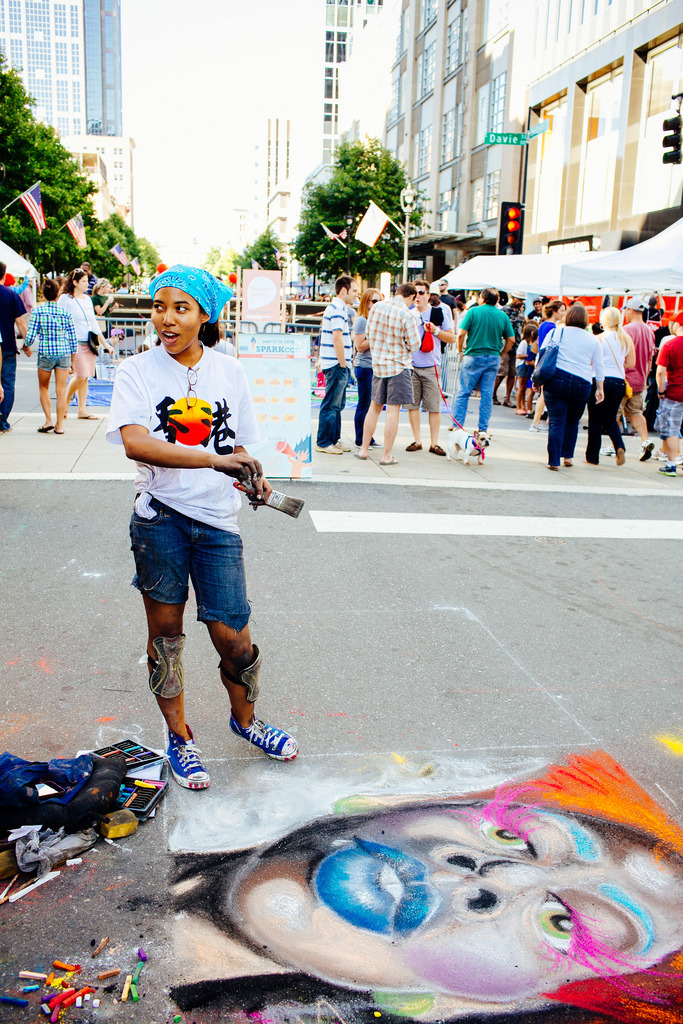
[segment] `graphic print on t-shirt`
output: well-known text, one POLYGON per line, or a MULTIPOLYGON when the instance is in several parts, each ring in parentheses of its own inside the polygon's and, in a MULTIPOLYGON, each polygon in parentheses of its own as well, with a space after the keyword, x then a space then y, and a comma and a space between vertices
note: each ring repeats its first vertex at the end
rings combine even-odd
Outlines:
POLYGON ((155 407, 159 422, 152 432, 162 432, 166 440, 172 443, 180 443, 187 446, 198 446, 208 447, 213 439, 213 449, 220 455, 232 454, 234 450, 235 431, 231 428, 228 422, 232 415, 225 399, 216 401, 213 409, 210 403, 198 397, 175 399, 167 396, 155 407))

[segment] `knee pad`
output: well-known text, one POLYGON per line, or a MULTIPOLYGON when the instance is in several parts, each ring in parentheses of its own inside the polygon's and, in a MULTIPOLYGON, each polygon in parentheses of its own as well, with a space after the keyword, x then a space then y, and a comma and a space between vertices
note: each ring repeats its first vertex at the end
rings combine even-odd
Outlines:
POLYGON ((156 660, 148 656, 149 663, 153 668, 149 680, 150 688, 155 695, 167 699, 177 697, 184 691, 184 672, 182 662, 182 652, 185 641, 185 633, 173 638, 162 637, 156 638, 151 643, 158 656, 156 660))
POLYGON ((254 657, 250 664, 238 672, 236 678, 227 672, 222 662, 219 663, 219 668, 223 678, 234 683, 238 683, 246 688, 246 700, 250 703, 255 703, 259 696, 260 692, 260 687, 259 683, 262 658, 258 648, 254 643, 253 647, 254 657))

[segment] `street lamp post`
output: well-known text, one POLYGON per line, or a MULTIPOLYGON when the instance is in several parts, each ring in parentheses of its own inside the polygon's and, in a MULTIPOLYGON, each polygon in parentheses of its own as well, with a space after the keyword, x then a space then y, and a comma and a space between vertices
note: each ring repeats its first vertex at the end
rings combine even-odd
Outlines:
POLYGON ((415 208, 417 197, 417 193, 410 182, 401 192, 400 197, 401 208, 405 215, 404 234, 403 278, 404 283, 408 278, 408 253, 409 237, 410 215, 415 208))
POLYGON ((351 276, 351 229, 355 219, 352 213, 348 212, 345 217, 347 236, 347 272, 348 276, 351 276))

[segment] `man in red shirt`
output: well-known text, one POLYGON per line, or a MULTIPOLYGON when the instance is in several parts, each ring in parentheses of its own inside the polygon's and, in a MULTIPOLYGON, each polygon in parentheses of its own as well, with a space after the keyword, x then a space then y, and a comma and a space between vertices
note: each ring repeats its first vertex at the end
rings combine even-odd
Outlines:
POLYGON ((683 419, 683 313, 679 313, 670 324, 671 337, 662 343, 657 360, 656 378, 660 403, 657 419, 657 424, 667 457, 666 465, 658 471, 667 476, 676 476, 676 465, 680 457, 680 438, 683 419))
POLYGON ((647 461, 651 456, 655 444, 649 440, 648 428, 643 412, 643 399, 653 355, 655 351, 654 331, 644 323, 643 315, 646 308, 641 299, 633 297, 625 301, 623 308, 624 328, 634 342, 636 360, 634 368, 625 370, 625 379, 634 392, 630 398, 625 398, 621 409, 641 439, 641 452, 640 461, 647 461))

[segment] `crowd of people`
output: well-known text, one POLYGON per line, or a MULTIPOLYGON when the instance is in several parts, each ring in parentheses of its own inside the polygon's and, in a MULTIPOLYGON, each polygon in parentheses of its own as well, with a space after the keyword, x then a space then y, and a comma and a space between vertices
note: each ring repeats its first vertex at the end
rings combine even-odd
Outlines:
POLYGON ((410 453, 422 451, 421 412, 428 413, 429 454, 446 455, 438 440, 445 403, 440 372, 442 352, 455 345, 460 362, 448 429, 465 429, 470 397, 479 398, 476 438, 487 446, 493 405, 506 407, 531 420, 529 431, 547 431, 548 468, 555 472, 573 465, 581 418, 588 409, 586 464, 599 465, 600 455, 613 455, 619 467, 627 460, 621 424, 627 421, 640 439, 640 462, 651 458, 655 449, 645 414, 646 404, 651 423, 655 410, 662 446, 657 454, 663 475, 675 477, 677 465, 682 465, 680 438, 683 415, 683 312, 671 318, 667 331, 655 297, 626 299, 621 310, 606 303, 593 324, 583 303, 538 297, 529 304, 526 293, 512 290, 507 297, 490 286, 465 305, 464 296, 450 295, 446 280, 434 288, 424 279, 403 283, 389 299, 372 287, 361 294, 357 317, 353 314, 359 291, 354 279, 344 274, 335 283, 335 296, 323 314, 320 342, 320 363, 325 379, 325 393, 321 403, 316 451, 337 456, 352 450, 341 438, 341 415, 353 369, 358 386, 358 402, 354 419, 356 458, 367 460, 370 448, 380 447, 374 435, 383 407, 386 415, 380 466, 397 465, 393 452, 401 407, 407 410, 413 439, 405 449, 410 453), (554 369, 541 386, 533 377, 541 358, 554 369), (601 447, 606 435, 612 446, 601 447))

